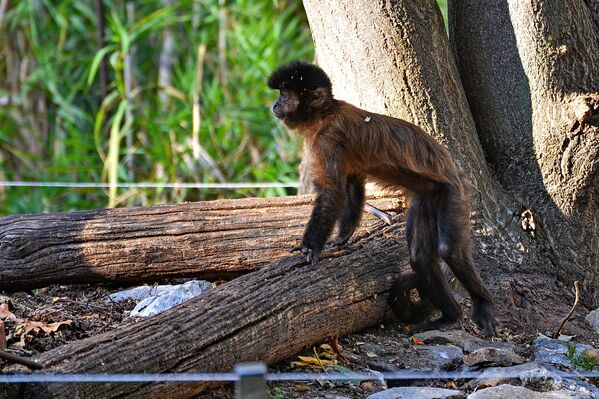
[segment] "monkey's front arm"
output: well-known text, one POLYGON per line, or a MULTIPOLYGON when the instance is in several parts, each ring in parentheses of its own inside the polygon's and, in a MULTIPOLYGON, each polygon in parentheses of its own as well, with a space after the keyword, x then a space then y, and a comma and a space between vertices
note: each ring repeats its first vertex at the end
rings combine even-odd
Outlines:
POLYGON ((312 264, 317 264, 319 256, 328 238, 329 238, 340 215, 344 204, 346 195, 344 190, 336 187, 319 190, 311 216, 310 220, 305 230, 301 245, 292 248, 290 252, 301 251, 306 257, 308 262, 312 264))
MULTIPOLYGON (((343 172, 341 154, 328 152, 326 158, 316 159, 313 165, 316 169, 314 185, 317 195, 308 225, 305 230, 301 244, 290 251, 301 251, 306 257, 309 263, 316 264, 320 253, 324 247, 345 207, 348 195, 346 189, 348 178, 343 172)), ((324 143, 324 137, 319 145, 325 148, 335 148, 329 143, 324 143)))

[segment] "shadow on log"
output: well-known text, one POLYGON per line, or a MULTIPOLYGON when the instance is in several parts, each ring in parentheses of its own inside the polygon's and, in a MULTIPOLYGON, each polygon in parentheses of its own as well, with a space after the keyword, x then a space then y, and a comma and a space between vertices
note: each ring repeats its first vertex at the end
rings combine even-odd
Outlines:
MULTIPOLYGON (((151 282, 167 278, 188 277, 211 279, 229 279, 266 266, 274 260, 289 256, 288 250, 299 241, 311 209, 312 196, 227 200, 138 208, 106 209, 68 213, 11 216, 0 219, 0 289, 11 291, 36 288, 55 283, 106 283, 125 284, 151 282)), ((379 199, 371 202, 385 211, 398 209, 397 199, 379 199)), ((364 229, 375 222, 374 217, 365 218, 364 229)))
MULTIPOLYGON (((117 330, 60 347, 35 357, 36 361, 43 365, 45 372, 90 373, 194 372, 229 372, 237 362, 262 360, 272 364, 296 353, 304 347, 324 340, 332 335, 341 335, 360 330, 381 322, 390 316, 386 292, 408 260, 401 223, 386 227, 382 222, 376 222, 368 231, 363 231, 353 238, 344 252, 325 252, 319 265, 307 265, 302 256, 294 255, 271 263, 268 267, 236 279, 160 315, 117 330)), ((8 397, 40 398, 57 397, 114 398, 118 397, 139 398, 155 397, 166 398, 187 398, 196 396, 210 387, 206 383, 136 384, 53 384, 3 386, 8 397)))

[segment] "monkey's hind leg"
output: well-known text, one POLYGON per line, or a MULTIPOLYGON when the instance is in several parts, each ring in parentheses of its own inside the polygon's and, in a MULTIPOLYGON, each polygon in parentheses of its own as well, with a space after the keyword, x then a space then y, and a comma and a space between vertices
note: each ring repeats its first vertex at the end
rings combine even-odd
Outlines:
POLYGON ((472 318, 488 336, 494 336, 496 327, 498 323, 495 316, 496 311, 491 293, 485 286, 474 264, 472 253, 468 210, 464 206, 460 196, 452 192, 443 200, 439 212, 438 222, 439 236, 439 247, 440 255, 450 268, 456 277, 468 292, 471 298, 473 306, 472 318))
POLYGON ((462 314, 461 308, 450 291, 448 283, 440 266, 440 260, 438 242, 437 215, 436 204, 430 199, 420 195, 416 195, 411 202, 407 217, 406 236, 410 253, 410 265, 419 280, 419 286, 422 290, 420 296, 431 303, 436 309, 441 310, 442 317, 422 326, 417 326, 417 330, 443 327, 457 322, 462 314))

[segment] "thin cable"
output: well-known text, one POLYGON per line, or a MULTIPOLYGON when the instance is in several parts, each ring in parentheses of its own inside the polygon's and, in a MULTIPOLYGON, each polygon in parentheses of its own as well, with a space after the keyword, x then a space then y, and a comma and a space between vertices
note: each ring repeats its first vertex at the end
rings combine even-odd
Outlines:
POLYGON ((115 184, 105 183, 73 182, 41 182, 19 181, 6 181, 0 183, 0 187, 53 187, 76 188, 108 188, 112 187, 123 188, 174 188, 223 189, 258 188, 298 188, 300 183, 296 182, 282 183, 284 182, 274 183, 149 183, 145 182, 137 183, 119 183, 115 184))
MULTIPOLYGON (((272 373, 267 373, 264 378, 268 381, 305 381, 328 380, 334 381, 377 380, 426 380, 443 379, 510 378, 548 378, 552 377, 569 378, 599 378, 599 373, 582 372, 578 373, 541 370, 531 370, 519 373, 490 370, 473 372, 455 371, 444 372, 440 371, 414 371, 410 370, 391 372, 358 372, 340 373, 336 372, 328 373, 292 372, 272 373)), ((5 383, 131 383, 198 382, 232 382, 237 381, 241 378, 235 373, 167 373, 163 374, 155 373, 131 374, 52 374, 34 373, 32 374, 0 374, 0 384, 5 383)))

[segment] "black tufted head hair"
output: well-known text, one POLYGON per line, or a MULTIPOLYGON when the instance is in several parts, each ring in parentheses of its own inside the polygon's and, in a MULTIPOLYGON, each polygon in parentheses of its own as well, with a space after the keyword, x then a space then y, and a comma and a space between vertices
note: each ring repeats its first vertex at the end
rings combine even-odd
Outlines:
POLYGON ((332 93, 332 87, 330 79, 324 71, 319 67, 313 64, 297 60, 284 65, 279 66, 268 78, 268 86, 272 89, 287 89, 295 91, 298 95, 302 96, 308 91, 312 91, 318 88, 324 88, 330 93, 332 93))

